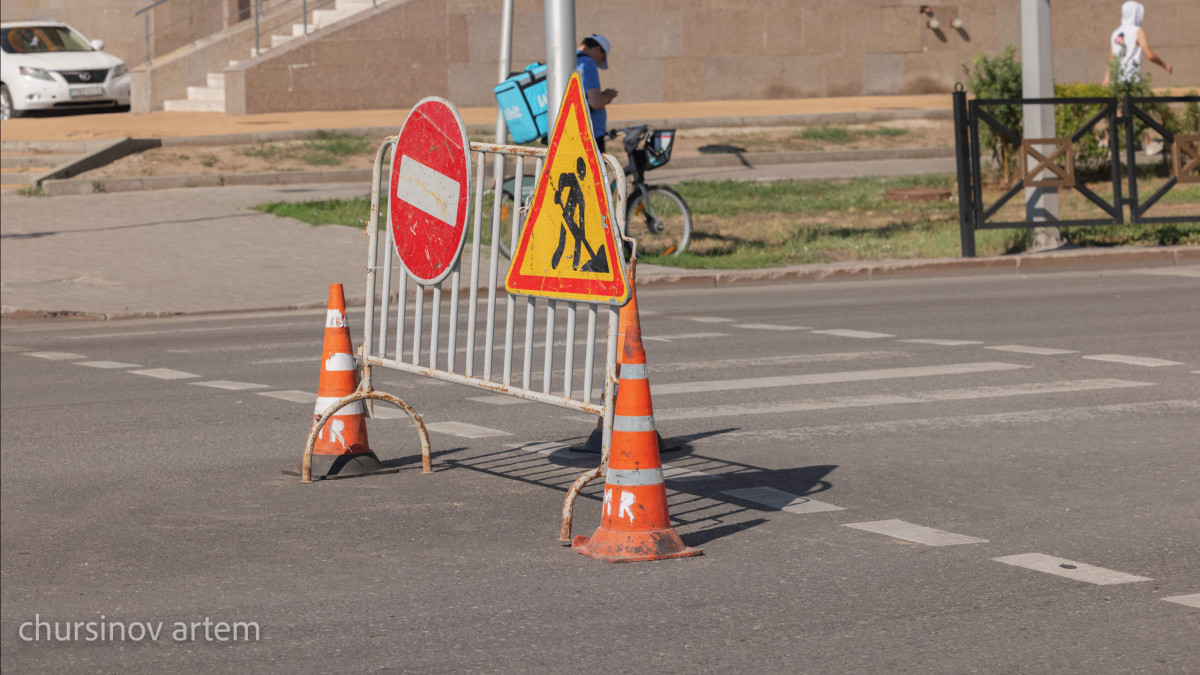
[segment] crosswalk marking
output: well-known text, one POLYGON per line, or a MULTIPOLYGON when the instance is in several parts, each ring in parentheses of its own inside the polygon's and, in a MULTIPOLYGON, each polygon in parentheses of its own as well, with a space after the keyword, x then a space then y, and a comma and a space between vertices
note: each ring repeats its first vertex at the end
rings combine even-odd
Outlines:
POLYGON ((720 337, 728 337, 727 333, 702 332, 697 333, 688 333, 669 335, 649 335, 643 334, 643 339, 647 339, 661 341, 671 341, 693 339, 700 339, 720 337))
POLYGON ((664 372, 710 370, 792 365, 812 363, 911 358, 911 354, 900 351, 864 351, 810 354, 788 354, 760 357, 721 359, 711 359, 696 361, 656 362, 649 364, 651 375, 664 372))
POLYGON ((263 388, 267 388, 269 385, 223 380, 216 380, 214 381, 192 382, 187 384, 198 386, 202 386, 227 390, 243 390, 263 388))
POLYGON ((24 352, 27 356, 49 360, 67 360, 82 359, 86 356, 74 353, 64 352, 46 351, 48 352, 24 352))
POLYGON ((1200 593, 1197 594, 1185 595, 1162 598, 1165 601, 1181 604, 1192 607, 1200 608, 1200 593))
POLYGON ((800 514, 806 514, 822 512, 843 510, 843 508, 769 487, 754 487, 728 491, 724 491, 723 494, 764 505, 770 508, 800 514))
POLYGON ((1184 364, 1179 362, 1154 358, 1133 356, 1114 354, 1101 354, 1097 355, 1086 355, 1081 358, 1092 360, 1118 363, 1148 367, 1176 366, 1184 364))
POLYGON ((715 478, 713 475, 699 471, 678 467, 668 465, 664 465, 663 470, 664 478, 668 480, 705 480, 715 478))
POLYGON ((809 328, 802 326, 779 325, 771 324, 765 324, 754 323, 750 324, 737 324, 733 327, 738 328, 756 330, 783 331, 807 330, 809 328))
POLYGON ((700 316, 698 317, 694 316, 692 317, 683 317, 693 321, 703 323, 731 323, 735 321, 734 319, 719 317, 708 317, 700 316))
POLYGON ((997 346, 987 346, 986 349, 1000 351, 1029 354, 1034 355, 1057 355, 1078 353, 1078 350, 1068 350, 1017 345, 999 345, 997 346))
POLYGON ((652 387, 652 395, 664 394, 695 393, 834 383, 857 382, 904 378, 955 375, 1023 369, 1030 366, 995 362, 972 363, 931 366, 795 375, 665 384, 652 387))
POLYGON ((133 370, 128 372, 135 374, 142 375, 159 379, 170 380, 184 379, 200 377, 199 375, 166 368, 155 368, 153 369, 133 370))
POLYGON ((300 403, 315 404, 318 396, 314 393, 296 390, 280 390, 282 391, 258 392, 259 395, 283 400, 287 401, 300 403))
POLYGON ((849 408, 994 398, 1151 386, 1152 383, 1106 379, 1088 380, 944 390, 914 393, 906 395, 873 395, 772 403, 758 403, 679 409, 661 409, 655 412, 657 420, 703 419, 716 417, 777 414, 849 408))
POLYGON ((508 432, 461 422, 449 422, 427 423, 425 426, 428 431, 468 438, 485 438, 512 435, 508 432))
POLYGON ((844 524, 844 526, 935 547, 943 546, 980 543, 985 543, 989 540, 954 533, 918 525, 895 519, 887 520, 844 524))
POLYGON ((975 345, 984 344, 980 341, 970 340, 942 339, 902 339, 897 342, 934 345, 941 346, 954 346, 975 345))
MULTIPOLYGON (((1107 419, 1120 414, 1150 415, 1193 414, 1200 410, 1200 400, 1175 399, 1144 402, 1068 408, 1049 408, 1027 411, 887 421, 810 427, 796 426, 786 428, 750 431, 732 431, 726 437, 738 436, 751 438, 796 441, 836 436, 863 435, 875 436, 905 433, 943 431, 958 429, 976 429, 989 425, 1022 425, 1046 423, 1050 424, 1107 419)), ((667 418, 663 413, 656 411, 656 418, 667 418)))
POLYGON ((104 369, 138 368, 141 365, 114 361, 90 361, 80 362, 76 361, 73 365, 104 369))
POLYGON ((1023 554, 993 558, 994 561, 1098 585, 1107 585, 1147 581, 1151 578, 1116 571, 1039 553, 1023 554))
POLYGON ((896 337, 895 335, 875 332, 845 329, 831 329, 829 330, 814 330, 813 333, 818 334, 864 339, 871 339, 892 338, 896 337))

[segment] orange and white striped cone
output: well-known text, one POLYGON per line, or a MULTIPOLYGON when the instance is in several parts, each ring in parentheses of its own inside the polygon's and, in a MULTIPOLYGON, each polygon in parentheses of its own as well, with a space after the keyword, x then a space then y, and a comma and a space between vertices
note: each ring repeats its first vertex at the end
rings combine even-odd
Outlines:
MULTIPOLYGON (((637 302, 635 281, 636 259, 630 261, 629 270, 629 277, 631 289, 631 296, 629 301, 621 307, 619 315, 617 353, 616 374, 619 381, 622 371, 622 366, 625 362, 625 353, 626 327, 632 325, 638 325, 640 334, 640 319, 637 302)), ((582 445, 570 447, 574 451, 584 453, 598 454, 602 453, 602 418, 582 445)), ((659 454, 680 449, 680 445, 670 446, 656 430, 656 436, 659 454)), ((620 391, 618 386, 617 397, 620 391)))
MULTIPOLYGON (((312 480, 318 480, 397 472, 399 468, 385 468, 369 448, 364 409, 361 401, 355 401, 337 411, 327 422, 318 435, 312 453, 312 480)), ((327 311, 322 360, 313 424, 335 401, 356 392, 359 382, 346 315, 343 284, 331 284, 327 311)), ((283 470, 290 475, 300 473, 296 468, 283 470)))
POLYGON ((577 536, 571 544, 578 553, 612 562, 632 562, 701 555, 702 550, 685 546, 671 525, 661 461, 659 454, 645 356, 639 323, 635 320, 625 327, 624 359, 620 382, 620 393, 615 404, 611 449, 606 474, 601 523, 591 537, 577 536))

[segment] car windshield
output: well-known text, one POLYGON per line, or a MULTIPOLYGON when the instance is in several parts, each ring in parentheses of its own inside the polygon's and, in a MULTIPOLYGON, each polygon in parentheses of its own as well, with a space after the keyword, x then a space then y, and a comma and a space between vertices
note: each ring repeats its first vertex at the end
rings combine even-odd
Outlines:
POLYGON ((9 53, 83 52, 93 51, 91 45, 79 34, 64 26, 47 25, 45 26, 23 26, 3 29, 0 39, 0 48, 9 53))

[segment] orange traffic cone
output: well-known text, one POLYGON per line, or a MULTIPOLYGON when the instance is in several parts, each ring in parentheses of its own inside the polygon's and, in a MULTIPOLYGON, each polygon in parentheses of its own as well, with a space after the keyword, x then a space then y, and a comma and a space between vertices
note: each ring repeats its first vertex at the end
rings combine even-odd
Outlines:
MULTIPOLYGON (((317 480, 396 472, 398 468, 385 468, 368 446, 365 416, 362 401, 355 401, 337 411, 319 432, 312 453, 312 479, 317 480)), ((344 294, 342 284, 331 284, 329 297, 321 367, 313 425, 329 406, 339 399, 354 393, 359 383, 346 315, 344 294)), ((300 472, 295 468, 285 468, 283 472, 294 475, 300 472)))
MULTIPOLYGON (((629 277, 631 289, 630 301, 620 308, 618 331, 616 374, 619 381, 625 359, 626 327, 633 325, 637 325, 640 334, 640 319, 637 302, 635 281, 636 259, 630 261, 629 270, 629 277)), ((602 453, 602 418, 583 444, 569 448, 577 452, 597 454, 602 453)), ((680 445, 670 446, 656 430, 656 437, 659 454, 680 449, 680 445)), ((651 399, 647 390, 647 401, 651 399)))
POLYGON ((631 562, 701 555, 702 551, 685 545, 671 526, 661 461, 659 454, 640 326, 634 313, 634 320, 624 327, 624 358, 620 382, 620 393, 616 400, 611 447, 606 475, 601 524, 591 537, 577 536, 571 545, 579 553, 611 562, 631 562))

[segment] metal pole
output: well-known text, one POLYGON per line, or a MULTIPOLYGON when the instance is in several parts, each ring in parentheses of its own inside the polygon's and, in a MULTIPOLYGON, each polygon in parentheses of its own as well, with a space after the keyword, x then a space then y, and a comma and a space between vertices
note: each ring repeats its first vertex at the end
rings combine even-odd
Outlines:
MULTIPOLYGON (((1054 98, 1050 13, 1050 0, 1021 0, 1022 68, 1023 87, 1021 95, 1025 98, 1054 98)), ((1059 209, 1057 187, 1025 187, 1026 220, 1034 222, 1053 222, 1058 220, 1059 209)), ((1023 110, 1023 137, 1028 138, 1055 138, 1055 109, 1050 105, 1024 105, 1023 110)), ((1036 230, 1032 248, 1035 250, 1060 247, 1064 242, 1058 227, 1047 227, 1036 230)), ((1030 156, 1026 170, 1034 168, 1038 163, 1030 156)), ((1047 155, 1053 150, 1043 146, 1041 152, 1047 155)), ((1047 169, 1038 178, 1050 173, 1047 169)))
MULTIPOLYGON (((498 83, 507 79, 511 70, 512 34, 514 0, 504 0, 501 12, 501 26, 500 47, 498 61, 498 83)), ((507 143, 507 136, 506 125, 502 111, 498 109, 495 130, 495 143, 500 145, 507 143)))
POLYGON ((568 79, 575 68, 575 0, 545 0, 544 6, 548 72, 548 129, 554 129, 558 112, 568 79))
POLYGON ((961 245, 963 257, 975 257, 975 228, 971 217, 974 211, 971 204, 971 191, 970 175, 971 149, 969 144, 967 103, 965 90, 959 82, 952 95, 955 130, 956 160, 958 189, 961 245))
POLYGON ((254 45, 253 56, 257 58, 259 48, 260 12, 260 0, 253 0, 254 28, 254 45))

